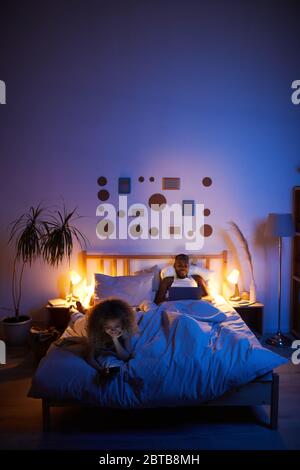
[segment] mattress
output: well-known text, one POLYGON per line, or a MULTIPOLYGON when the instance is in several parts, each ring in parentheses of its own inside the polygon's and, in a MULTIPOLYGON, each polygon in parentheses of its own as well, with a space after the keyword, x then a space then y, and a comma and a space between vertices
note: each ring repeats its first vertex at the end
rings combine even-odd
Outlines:
POLYGON ((99 379, 98 372, 85 361, 84 356, 86 344, 86 318, 80 313, 73 319, 61 339, 69 339, 65 344, 53 345, 41 362, 32 380, 32 384, 28 396, 36 398, 44 398, 54 401, 75 401, 83 404, 117 408, 146 408, 164 406, 191 406, 212 400, 221 396, 232 388, 242 385, 254 380, 271 380, 270 371, 288 361, 262 346, 235 310, 223 298, 219 297, 211 303, 201 300, 185 300, 173 302, 165 302, 158 306, 150 304, 142 311, 135 313, 140 330, 131 338, 132 358, 124 363, 113 354, 103 357, 105 367, 120 366, 120 372, 110 380, 103 384, 99 379))

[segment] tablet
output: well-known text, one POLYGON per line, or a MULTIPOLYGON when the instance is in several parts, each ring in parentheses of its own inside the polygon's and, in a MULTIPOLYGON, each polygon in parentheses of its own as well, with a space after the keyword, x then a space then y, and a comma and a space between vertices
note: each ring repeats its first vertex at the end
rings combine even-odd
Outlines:
POLYGON ((170 287, 169 291, 169 295, 167 299, 166 300, 170 301, 183 300, 187 299, 188 300, 197 300, 201 299, 202 295, 203 292, 202 287, 170 287))

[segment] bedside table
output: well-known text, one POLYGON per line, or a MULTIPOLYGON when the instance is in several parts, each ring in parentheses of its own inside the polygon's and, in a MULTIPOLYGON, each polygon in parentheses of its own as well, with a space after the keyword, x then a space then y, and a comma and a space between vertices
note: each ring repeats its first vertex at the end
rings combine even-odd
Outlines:
POLYGON ((30 343, 31 349, 34 355, 36 366, 38 365, 40 361, 46 354, 52 342, 56 341, 60 337, 61 333, 60 331, 53 327, 47 327, 45 328, 37 326, 32 326, 30 330, 30 343))
POLYGON ((264 305, 258 302, 250 305, 238 306, 233 307, 239 314, 244 321, 251 330, 260 334, 261 336, 263 333, 263 321, 264 305))
POLYGON ((49 326, 53 326, 57 329, 61 331, 63 331, 68 325, 70 318, 71 314, 70 311, 70 307, 54 306, 47 304, 47 306, 46 307, 49 313, 49 326))

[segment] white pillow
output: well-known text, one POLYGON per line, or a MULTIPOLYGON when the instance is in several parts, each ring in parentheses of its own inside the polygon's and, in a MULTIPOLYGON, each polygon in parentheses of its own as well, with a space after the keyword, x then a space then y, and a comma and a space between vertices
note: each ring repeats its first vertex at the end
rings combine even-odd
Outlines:
POLYGON ((160 280, 160 269, 158 265, 155 265, 148 268, 145 268, 134 272, 134 275, 140 275, 144 274, 149 273, 153 274, 153 281, 152 290, 156 292, 158 291, 160 280))
POLYGON ((95 281, 95 302, 110 297, 115 297, 125 301, 132 306, 137 306, 144 301, 153 301, 154 293, 152 289, 154 273, 131 276, 110 276, 98 273, 94 273, 95 281))
POLYGON ((207 282, 211 280, 214 276, 214 271, 206 268, 200 265, 197 265, 191 264, 189 268, 189 275, 199 275, 207 282))

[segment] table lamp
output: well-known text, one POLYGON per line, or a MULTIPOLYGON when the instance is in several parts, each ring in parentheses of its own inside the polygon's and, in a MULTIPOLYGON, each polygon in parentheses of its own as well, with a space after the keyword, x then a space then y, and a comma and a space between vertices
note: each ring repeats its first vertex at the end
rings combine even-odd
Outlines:
POLYGON ((80 275, 74 270, 72 270, 69 272, 70 280, 70 288, 69 293, 67 296, 67 301, 71 303, 75 300, 77 300, 77 298, 78 297, 74 296, 74 286, 78 284, 81 280, 82 279, 80 275))
POLYGON ((265 343, 278 347, 290 347, 291 343, 290 339, 285 336, 281 333, 281 286, 282 264, 282 237, 292 237, 295 231, 292 216, 292 214, 286 213, 269 213, 265 228, 265 237, 278 237, 278 255, 279 259, 278 274, 278 320, 277 333, 273 336, 267 339, 265 343))
POLYGON ((229 300, 234 301, 240 301, 241 299, 239 290, 238 286, 238 282, 239 274, 240 274, 238 269, 233 269, 229 275, 228 275, 227 279, 230 283, 234 284, 235 288, 234 293, 229 299, 229 300))

